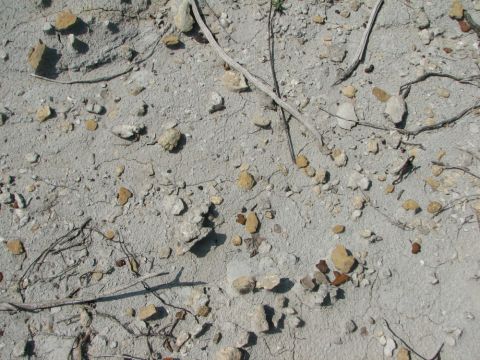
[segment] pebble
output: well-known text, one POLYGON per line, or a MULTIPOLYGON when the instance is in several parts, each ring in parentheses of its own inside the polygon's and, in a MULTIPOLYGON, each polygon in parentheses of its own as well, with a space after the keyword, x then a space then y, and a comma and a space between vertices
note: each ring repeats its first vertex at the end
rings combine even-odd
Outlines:
POLYGON ((57 14, 55 25, 56 30, 61 31, 67 30, 75 25, 78 19, 70 10, 67 9, 57 14))
POLYGON ((236 246, 240 246, 242 244, 242 240, 241 236, 237 235, 234 235, 231 240, 232 245, 236 246))
POLYGON ((418 33, 419 35, 420 40, 421 40, 423 45, 428 45, 434 38, 434 32, 428 29, 423 29, 418 33))
POLYGON ((263 128, 270 126, 271 122, 271 120, 267 117, 263 115, 257 114, 255 115, 254 115, 252 119, 252 123, 257 126, 263 128))
POLYGON ((247 190, 251 190, 255 184, 255 182, 254 178, 250 173, 245 170, 244 170, 242 171, 241 171, 237 180, 237 186, 241 189, 247 191, 247 190))
POLYGON ((28 61, 31 66, 35 71, 40 68, 43 62, 46 50, 46 46, 40 39, 37 44, 34 48, 30 49, 28 56, 28 61))
POLYGON ((159 248, 159 257, 162 259, 166 259, 170 257, 172 250, 170 247, 166 246, 159 248))
POLYGON ((52 109, 47 105, 43 105, 45 106, 41 106, 36 112, 36 118, 39 122, 43 122, 50 118, 52 114, 52 109))
POLYGON ((32 152, 33 153, 29 153, 25 154, 25 160, 30 163, 36 163, 40 157, 38 153, 32 152))
POLYGON ((329 175, 328 171, 322 168, 320 168, 316 170, 316 171, 314 180, 316 184, 324 184, 328 182, 329 175))
POLYGON ((115 168, 114 172, 116 177, 120 177, 124 172, 125 170, 125 166, 123 165, 117 165, 115 168))
POLYGON ((464 10, 463 6, 460 0, 453 0, 448 14, 451 18, 459 20, 463 18, 463 14, 464 10))
POLYGON ((384 113, 387 119, 396 125, 401 123, 403 121, 407 111, 406 103, 401 95, 395 95, 390 97, 386 104, 386 107, 384 113))
POLYGON ((225 109, 223 97, 218 93, 216 92, 211 92, 210 95, 210 99, 208 105, 208 113, 212 113, 225 109))
POLYGON ((395 186, 391 184, 388 184, 385 189, 385 192, 386 194, 393 193, 394 189, 395 191, 395 186))
POLYGON ((355 111, 353 104, 349 103, 350 102, 345 102, 338 106, 337 113, 336 112, 337 118, 337 123, 340 128, 347 130, 349 130, 353 128, 358 120, 355 111), (347 121, 350 120, 352 121, 347 121))
POLYGON ((364 197, 359 195, 355 195, 352 202, 353 204, 354 209, 360 210, 363 209, 365 203, 365 199, 364 197))
POLYGON ((333 159, 336 166, 338 167, 342 167, 346 165, 348 160, 348 158, 344 150, 337 148, 336 148, 331 152, 333 153, 331 155, 333 159))
POLYGON ((184 210, 185 208, 185 204, 183 200, 179 197, 175 195, 170 195, 165 197, 163 201, 163 205, 166 211, 171 214, 176 216, 181 214, 184 210))
POLYGON ((182 135, 180 131, 178 129, 174 128, 170 128, 163 132, 160 136, 158 140, 158 142, 162 147, 165 151, 167 151, 172 152, 177 146, 180 140, 182 135))
POLYGON ((412 254, 419 254, 417 253, 421 252, 421 245, 417 242, 413 242, 411 245, 411 250, 412 254))
POLYGON ((225 347, 217 352, 215 355, 215 360, 242 360, 242 353, 238 348, 230 347, 225 347))
POLYGON ((357 326, 353 320, 347 320, 344 325, 345 333, 347 334, 355 332, 355 331, 357 328, 357 326))
POLYGON ((350 98, 351 98, 355 97, 357 90, 354 86, 350 85, 349 85, 342 88, 342 94, 347 97, 350 98))
POLYGON ((250 233, 256 233, 259 225, 259 221, 257 216, 255 212, 249 212, 246 217, 245 230, 250 233))
POLYGON ((55 29, 53 25, 51 23, 47 22, 43 24, 42 30, 45 34, 49 35, 53 34, 55 29))
POLYGON ((295 160, 297 167, 302 168, 304 168, 308 166, 309 164, 309 160, 303 155, 301 154, 297 156, 295 160))
POLYGON ((346 248, 342 245, 337 245, 331 253, 331 259, 336 269, 340 271, 345 274, 350 272, 351 269, 355 263, 355 258, 351 255, 349 255, 346 248))
POLYGON ((312 17, 312 21, 317 24, 323 24, 325 23, 325 19, 326 19, 324 16, 316 15, 312 17))
POLYGON ((429 203, 427 207, 427 212, 429 212, 431 214, 436 214, 441 211, 443 207, 441 203, 436 201, 433 201, 429 203))
POLYGON ((172 47, 177 46, 180 42, 178 35, 173 34, 169 34, 164 36, 163 36, 161 40, 163 44, 167 46, 168 47, 172 47))
POLYGON ((241 74, 231 70, 227 70, 224 74, 222 78, 223 83, 225 87, 229 90, 233 92, 240 92, 245 91, 249 89, 249 87, 243 74, 241 74))
POLYGON ((397 355, 396 360, 410 360, 410 354, 409 350, 403 347, 400 347, 397 353, 397 355))
POLYGON ((140 133, 144 128, 144 126, 142 125, 115 125, 111 130, 112 133, 117 136, 123 139, 130 139, 134 137, 140 133))
POLYGON ((114 239, 116 234, 114 230, 110 229, 106 230, 108 231, 105 231, 104 235, 107 240, 111 240, 114 239))
POLYGON ((191 11, 190 7, 189 0, 177 0, 172 6, 172 11, 175 13, 174 18, 174 22, 175 26, 179 31, 184 32, 188 32, 192 30, 194 24, 194 20, 190 13, 191 11))
POLYGON ((314 177, 316 173, 315 169, 311 166, 308 166, 302 169, 306 176, 310 177, 314 177))
POLYGON ((215 205, 219 205, 223 203, 224 200, 223 197, 216 195, 214 195, 210 197, 210 199, 211 203, 215 205))
POLYGON ((243 330, 240 330, 236 335, 237 340, 236 344, 235 344, 237 348, 242 348, 248 346, 250 342, 251 337, 251 333, 247 331, 243 330))
POLYGON ((441 175, 441 172, 442 174, 444 168, 442 166, 436 165, 432 165, 431 169, 432 175, 433 175, 437 177, 437 176, 441 175))
POLYGON ((300 327, 303 323, 303 321, 297 316, 288 316, 286 320, 287 324, 288 327, 293 329, 296 328, 300 327))
POLYGON ((150 319, 157 314, 157 309, 154 304, 150 304, 140 308, 138 312, 138 316, 139 320, 145 321, 149 319, 150 319))
POLYGON ((303 288, 310 291, 313 291, 316 285, 314 279, 309 275, 307 275, 302 278, 299 281, 303 288))
POLYGON ((86 106, 86 111, 92 113, 97 114, 101 114, 105 112, 105 110, 104 106, 101 105, 93 102, 89 102, 86 106))
POLYGON ((340 63, 344 60, 346 55, 346 51, 344 47, 333 45, 328 48, 328 55, 331 61, 335 63, 340 63))
POLYGON ((254 309, 251 320, 251 325, 253 332, 257 334, 266 332, 269 330, 269 326, 266 315, 265 308, 263 305, 257 305, 254 309))
POLYGON ((343 225, 337 224, 332 227, 332 232, 335 234, 339 234, 344 232, 345 230, 345 226, 343 225))
POLYGON ((376 154, 379 152, 379 145, 377 140, 375 139, 370 139, 367 143, 367 150, 369 153, 376 154))
POLYGON ((403 202, 402 206, 405 210, 410 211, 418 212, 420 210, 420 206, 419 205, 416 201, 412 199, 408 199, 403 202))
POLYGON ((420 29, 424 29, 429 27, 430 26, 430 22, 428 17, 423 8, 419 8, 421 9, 417 12, 415 22, 416 20, 417 27, 420 29))
POLYGON ((380 101, 385 103, 390 99, 391 95, 390 96, 387 92, 380 88, 376 87, 375 86, 372 90, 372 94, 380 101))
POLYGON ((18 240, 9 240, 6 242, 6 246, 9 251, 14 255, 20 255, 24 253, 25 251, 24 245, 23 245, 22 241, 18 240))
POLYGON ((85 128, 89 131, 95 131, 98 127, 98 123, 93 119, 89 119, 85 121, 85 128))
POLYGON ((270 275, 264 275, 257 279, 256 288, 260 289, 271 290, 272 290, 280 284, 280 278, 278 275, 272 274, 268 274, 270 275))
POLYGON ((124 187, 120 187, 117 194, 118 204, 122 206, 126 204, 128 201, 133 195, 128 189, 124 187))
POLYGON ((240 294, 246 294, 251 292, 254 290, 256 283, 255 278, 251 276, 241 276, 237 278, 232 282, 232 287, 240 294))
POLYGON ((450 97, 450 93, 447 89, 443 88, 439 88, 438 90, 437 88, 437 95, 443 98, 448 98, 450 97))
POLYGON ((396 347, 396 345, 395 341, 391 338, 386 338, 386 342, 384 348, 384 354, 385 356, 390 358, 393 357, 393 354, 396 347))

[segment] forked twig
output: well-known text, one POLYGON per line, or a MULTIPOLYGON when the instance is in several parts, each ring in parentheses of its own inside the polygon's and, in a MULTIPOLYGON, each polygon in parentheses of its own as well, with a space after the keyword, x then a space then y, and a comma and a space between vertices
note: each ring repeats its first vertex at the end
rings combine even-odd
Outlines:
POLYGON ((200 28, 210 44, 221 58, 232 68, 244 75, 247 80, 253 84, 260 90, 269 96, 276 103, 298 120, 302 125, 306 127, 313 136, 314 136, 318 143, 320 151, 324 154, 328 154, 329 152, 324 143, 322 136, 315 128, 311 120, 297 110, 292 106, 278 96, 271 90, 270 86, 261 81, 228 55, 225 52, 219 45, 213 36, 211 32, 203 20, 195 0, 190 0, 191 5, 195 19, 200 28))
POLYGON ((380 9, 384 2, 384 0, 378 0, 375 6, 372 11, 365 31, 363 35, 362 39, 355 55, 353 63, 344 71, 336 81, 333 85, 338 85, 343 81, 349 78, 358 66, 362 60, 364 56, 369 36, 373 28, 374 23, 380 9))

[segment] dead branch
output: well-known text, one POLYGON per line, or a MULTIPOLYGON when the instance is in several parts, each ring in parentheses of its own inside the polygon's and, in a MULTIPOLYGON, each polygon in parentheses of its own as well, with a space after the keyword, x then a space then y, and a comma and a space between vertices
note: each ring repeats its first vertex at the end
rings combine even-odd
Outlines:
POLYGON ((475 75, 463 78, 448 74, 432 72, 428 72, 415 79, 400 86, 400 93, 407 94, 410 90, 411 86, 418 83, 426 80, 431 77, 439 77, 448 78, 456 81, 462 84, 466 84, 478 87, 480 87, 480 75, 475 75))
POLYGON ((315 128, 311 120, 297 110, 292 106, 278 96, 272 91, 270 86, 261 81, 228 55, 225 52, 218 44, 207 26, 203 20, 195 0, 190 0, 190 2, 193 12, 196 21, 209 43, 217 53, 229 66, 245 76, 246 79, 271 98, 276 103, 298 120, 301 124, 307 128, 317 141, 319 146, 320 151, 324 154, 329 154, 330 152, 325 146, 322 136, 315 128))
MULTIPOLYGON (((0 311, 35 311, 49 309, 56 307, 84 304, 106 300, 113 295, 129 288, 148 279, 159 276, 167 275, 167 272, 156 272, 158 273, 147 274, 138 278, 130 284, 124 285, 98 295, 93 295, 78 299, 65 298, 63 299, 53 300, 40 303, 34 303, 28 304, 9 301, 0 302, 0 311)), ((123 293, 117 296, 125 295, 123 293)))
POLYGON ((442 162, 432 161, 432 164, 437 165, 443 167, 444 170, 458 170, 470 175, 471 176, 480 180, 480 175, 478 175, 470 171, 468 168, 459 166, 454 166, 446 164, 442 162))
POLYGON ((334 86, 339 84, 350 77, 364 57, 369 37, 374 25, 377 16, 380 9, 384 2, 384 0, 378 0, 375 6, 372 11, 365 31, 363 35, 362 39, 355 55, 353 63, 342 73, 340 74, 339 78, 335 81, 334 86))

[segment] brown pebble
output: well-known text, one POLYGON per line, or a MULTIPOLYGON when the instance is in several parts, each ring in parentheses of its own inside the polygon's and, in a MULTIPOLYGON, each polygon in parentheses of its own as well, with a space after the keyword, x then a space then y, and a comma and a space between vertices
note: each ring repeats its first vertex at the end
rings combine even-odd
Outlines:
POLYGON ((170 35, 165 35, 161 40, 163 44, 164 44, 168 47, 172 47, 177 46, 180 42, 180 40, 178 36, 174 34, 168 34, 170 35))
POLYGON ((237 214, 236 218, 236 222, 242 225, 245 225, 246 221, 246 219, 245 215, 241 214, 237 214))
POLYGON ((334 275, 335 277, 331 284, 338 287, 339 286, 347 282, 350 278, 348 275, 335 271, 334 270, 334 275))
POLYGON ((320 260, 318 264, 316 264, 317 269, 322 273, 324 274, 328 273, 330 269, 329 268, 327 263, 326 260, 320 260))
POLYGON ((443 51, 448 54, 452 52, 453 50, 450 48, 446 47, 442 49, 444 50, 443 51))
POLYGON ((114 235, 116 235, 114 230, 110 229, 108 229, 105 233, 104 235, 106 239, 111 240, 116 236, 114 235))
POLYGON ((126 265, 126 261, 123 259, 119 259, 115 261, 116 266, 118 267, 122 267, 126 265))
POLYGON ((470 31, 471 30, 471 26, 470 25, 467 21, 463 20, 459 20, 461 21, 458 21, 459 26, 462 32, 466 33, 470 31))
POLYGON ((387 102, 390 98, 391 97, 387 92, 380 88, 376 87, 375 86, 372 90, 372 94, 380 101, 383 102, 387 102))
POLYGON ((237 180, 237 185, 240 189, 245 190, 250 190, 254 187, 255 183, 254 177, 249 173, 246 171, 241 171, 237 180))
POLYGON ((309 164, 309 160, 303 155, 298 155, 296 158, 296 165, 300 168, 304 168, 308 166, 309 164))
POLYGON ((249 212, 246 217, 245 230, 251 234, 257 232, 258 227, 259 225, 259 221, 257 216, 255 212, 249 212))
POLYGON ((154 304, 150 304, 146 306, 139 309, 138 313, 138 317, 139 319, 144 321, 149 319, 153 317, 153 316, 157 314, 157 310, 154 304))
POLYGON ((408 199, 403 202, 402 206, 405 210, 409 211, 410 210, 415 212, 415 213, 419 211, 420 210, 420 206, 419 205, 416 201, 412 199, 408 199))
POLYGON ((77 18, 71 11, 67 9, 59 13, 58 14, 56 18, 55 25, 56 30, 66 30, 71 27, 77 22, 77 18))
POLYGON ((436 201, 433 201, 429 203, 427 207, 427 211, 431 214, 436 214, 441 211, 443 207, 442 204, 436 201))
POLYGON ((25 251, 23 243, 19 240, 9 240, 6 242, 6 246, 7 248, 12 254, 17 255, 23 254, 25 251))
POLYGON ((385 189, 385 192, 386 194, 393 193, 395 189, 395 186, 391 184, 388 184, 385 189))
POLYGON ((418 254, 421 250, 421 245, 419 243, 415 242, 413 242, 411 246, 411 250, 412 254, 418 254))
POLYGON ((31 48, 28 54, 28 61, 31 66, 34 70, 37 70, 41 65, 43 61, 46 50, 46 47, 44 43, 43 43, 40 39, 38 43, 34 48, 31 48))
POLYGON ((335 234, 339 234, 344 232, 345 230, 345 226, 343 225, 338 224, 332 227, 332 232, 335 234))
POLYGON ((95 131, 98 127, 98 123, 93 119, 89 119, 85 121, 85 128, 89 131, 95 131))
POLYGON ((209 307, 204 305, 199 308, 197 312, 197 315, 202 317, 206 317, 210 314, 211 310, 209 307))
POLYGON ((120 187, 119 191, 118 192, 118 197, 117 195, 119 205, 124 206, 128 201, 133 195, 128 189, 124 187, 120 187))

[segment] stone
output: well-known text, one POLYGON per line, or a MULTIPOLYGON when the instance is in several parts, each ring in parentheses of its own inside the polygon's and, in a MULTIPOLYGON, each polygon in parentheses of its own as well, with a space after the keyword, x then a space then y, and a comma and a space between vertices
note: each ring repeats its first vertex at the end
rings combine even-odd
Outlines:
POLYGON ((428 17, 423 8, 422 8, 417 12, 415 21, 419 29, 424 29, 429 27, 430 26, 430 22, 428 17))
POLYGON ((309 291, 313 291, 316 285, 314 279, 309 275, 307 275, 302 278, 299 281, 303 288, 309 291))
POLYGON ((312 21, 317 24, 323 24, 325 23, 325 19, 326 19, 324 16, 316 15, 312 17, 312 21))
POLYGON ((142 125, 115 125, 111 130, 112 133, 117 136, 123 139, 131 139, 137 136, 142 130, 143 132, 144 126, 142 125))
POLYGON ((464 10, 464 8, 460 0, 452 0, 452 2, 448 14, 451 18, 459 20, 463 18, 464 10))
POLYGON ((346 154, 343 150, 339 148, 335 148, 332 152, 331 156, 332 156, 333 159, 336 166, 339 167, 343 167, 347 164, 348 158, 346 154))
POLYGON ((310 165, 302 169, 306 176, 310 177, 314 177, 316 173, 314 168, 310 165))
POLYGON ((172 4, 172 11, 175 13, 174 18, 174 23, 176 27, 179 31, 187 33, 192 30, 194 24, 194 20, 190 13, 190 5, 189 0, 176 0, 176 4, 172 4))
POLYGON ((419 37, 422 42, 422 44, 427 45, 431 44, 430 43, 434 38, 434 32, 428 29, 424 29, 419 32, 419 37))
POLYGON ((76 23, 78 19, 70 10, 67 9, 57 14, 55 25, 56 30, 61 31, 67 30, 74 26, 76 23))
POLYGON ((349 273, 354 265, 356 260, 353 256, 348 254, 347 250, 344 246, 339 244, 335 247, 331 253, 331 259, 336 269, 345 274, 349 273))
POLYGON ((168 129, 159 136, 158 142, 162 147, 162 148, 166 151, 172 152, 177 146, 180 140, 182 135, 181 133, 178 129, 174 128, 169 128, 171 129, 168 129))
POLYGON ((40 157, 38 153, 33 152, 31 153, 26 153, 24 157, 27 162, 32 163, 36 163, 40 157))
POLYGON ((44 58, 47 48, 45 44, 40 40, 39 40, 37 45, 33 48, 31 48, 28 54, 28 61, 31 66, 35 71, 40 68, 44 60, 44 58))
POLYGON ((238 348, 232 347, 225 347, 217 352, 215 355, 215 360, 242 360, 242 353, 238 348))
POLYGON ((386 107, 384 113, 385 117, 390 121, 396 125, 400 124, 404 119, 406 115, 407 111, 407 106, 405 101, 401 95, 395 95, 390 97, 386 104, 386 107))
POLYGON ((108 229, 104 234, 105 238, 108 240, 112 240, 114 239, 116 234, 114 230, 110 229, 108 229))
POLYGON ((149 304, 145 306, 140 308, 138 312, 138 319, 143 321, 147 321, 148 320, 155 316, 157 313, 157 309, 155 305, 153 304, 149 304))
POLYGON ((335 63, 340 63, 344 60, 346 55, 346 51, 344 47, 335 45, 333 45, 328 48, 328 55, 331 61, 335 63))
POLYGON ((265 308, 263 305, 257 305, 254 309, 251 320, 251 325, 253 332, 257 334, 262 333, 268 332, 269 328, 269 326, 266 315, 265 308))
POLYGON ((316 170, 314 181, 318 184, 324 184, 328 182, 329 175, 327 170, 323 169, 324 168, 320 168, 316 170))
POLYGON ((388 184, 385 189, 385 192, 386 194, 393 193, 395 189, 395 186, 391 184, 388 184))
POLYGON ((160 258, 162 259, 166 259, 170 257, 172 250, 170 247, 166 246, 160 248, 158 253, 160 258))
POLYGON ((88 112, 96 114, 101 114, 105 112, 105 107, 101 105, 94 102, 88 102, 85 109, 88 112))
POLYGON ((24 253, 25 251, 24 245, 23 245, 22 241, 18 240, 9 240, 6 242, 6 246, 9 251, 14 255, 20 255, 24 253))
POLYGON ((237 246, 243 245, 242 244, 242 240, 241 236, 237 235, 234 235, 231 240, 232 245, 237 246))
POLYGON ((219 205, 223 203, 224 200, 223 197, 216 195, 214 195, 210 197, 210 199, 211 203, 215 205, 219 205))
POLYGON ((54 27, 51 23, 47 22, 43 24, 42 30, 43 32, 48 35, 52 35, 53 34, 55 29, 54 27))
POLYGON ((437 165, 432 165, 431 169, 432 175, 437 176, 441 175, 443 171, 443 166, 437 165))
POLYGON ((118 204, 122 206, 126 204, 128 201, 133 195, 128 189, 124 187, 120 187, 117 194, 118 204))
POLYGON ((375 139, 370 139, 367 143, 367 150, 369 153, 376 154, 378 153, 379 149, 378 141, 375 139))
POLYGON ((349 103, 350 102, 346 102, 341 104, 340 104, 337 110, 336 117, 337 115, 337 123, 340 128, 347 130, 349 130, 353 128, 358 120, 355 111, 353 104, 349 103))
POLYGON ((36 114, 36 118, 39 122, 43 122, 50 118, 52 114, 52 110, 49 105, 44 105, 37 109, 36 114))
POLYGON ((208 106, 208 113, 212 113, 225 109, 223 97, 218 93, 216 92, 211 92, 209 101, 208 106))
POLYGON ((168 34, 164 36, 163 36, 161 40, 163 44, 167 46, 168 47, 173 47, 178 45, 179 43, 180 45, 180 40, 178 36, 174 34, 168 34))
POLYGON ((420 206, 419 205, 415 200, 411 199, 408 199, 403 202, 402 206, 405 210, 410 211, 418 212, 420 210, 420 206))
POLYGON ((247 191, 247 190, 251 190, 255 184, 255 182, 254 178, 250 173, 245 170, 244 170, 242 171, 241 171, 237 180, 237 186, 241 189, 247 191))
POLYGON ((396 360, 410 360, 410 354, 409 350, 403 347, 400 347, 397 353, 397 355, 396 360))
POLYGON ((241 74, 231 70, 227 70, 229 71, 225 71, 224 75, 222 77, 222 81, 225 87, 229 90, 233 92, 240 92, 245 91, 249 89, 249 87, 243 74, 241 74))
POLYGON ((98 127, 98 123, 93 119, 89 119, 85 121, 85 128, 89 131, 95 131, 98 127))
POLYGON ((364 197, 359 195, 355 195, 352 202, 353 206, 353 208, 359 210, 363 209, 364 205, 366 201, 364 197))
POLYGON ((353 320, 347 320, 344 325, 345 333, 347 334, 355 332, 355 331, 357 328, 357 326, 353 320))
POLYGON ((436 214, 441 211, 443 207, 441 203, 437 201, 433 201, 429 203, 427 207, 427 212, 429 212, 431 214, 436 214))
POLYGON ((357 90, 354 86, 350 85, 349 85, 342 88, 342 94, 347 97, 350 98, 351 98, 355 97, 357 90))
POLYGON ((297 156, 295 160, 297 167, 302 168, 304 168, 308 166, 309 164, 309 160, 303 155, 301 154, 297 156))
POLYGON ((247 215, 246 219, 245 228, 246 231, 252 234, 257 232, 259 224, 259 221, 257 216, 255 212, 249 212, 247 215))
POLYGON ((332 232, 335 234, 339 234, 344 232, 345 230, 345 226, 343 225, 337 224, 332 227, 332 232))
POLYGON ((271 122, 271 120, 267 117, 263 115, 259 114, 255 115, 254 115, 252 119, 252 123, 257 126, 263 128, 270 126, 271 122))
POLYGON ((185 204, 183 200, 179 197, 175 195, 167 195, 163 200, 163 205, 166 211, 170 214, 175 215, 179 215, 183 212, 185 208, 185 204))
POLYGON ((395 341, 391 338, 387 338, 386 341, 384 348, 384 354, 385 356, 390 358, 393 357, 393 353, 396 347, 396 345, 395 341))
POLYGON ((264 275, 257 279, 256 288, 261 289, 269 290, 270 291, 280 284, 280 278, 278 275, 272 274, 268 274, 270 275, 264 275))
POLYGON ((387 92, 380 88, 376 87, 375 86, 372 90, 372 94, 380 101, 386 103, 390 98, 391 97, 387 92))
POLYGON ((122 163, 121 165, 117 165, 114 170, 115 175, 116 177, 120 177, 124 172, 125 171, 125 167, 122 163))
POLYGON ((256 285, 256 282, 254 277, 250 276, 241 276, 237 278, 232 282, 232 287, 240 294, 245 294, 249 293, 253 291, 256 285))

